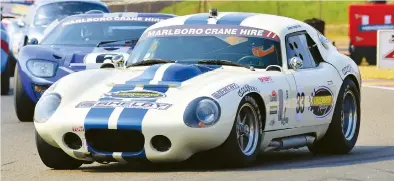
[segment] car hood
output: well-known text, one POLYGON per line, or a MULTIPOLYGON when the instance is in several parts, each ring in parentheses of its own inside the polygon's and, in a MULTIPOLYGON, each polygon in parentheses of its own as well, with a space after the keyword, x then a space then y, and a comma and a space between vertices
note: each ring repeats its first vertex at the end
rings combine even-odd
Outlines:
POLYGON ((115 55, 123 55, 126 60, 130 54, 132 49, 128 47, 79 47, 65 46, 43 45, 29 45, 21 48, 20 58, 23 62, 32 59, 42 59, 47 60, 54 61, 59 63, 59 67, 63 67, 72 71, 79 71, 92 68, 98 68, 104 60, 110 58, 115 55))
MULTIPOLYGON (((71 110, 80 103, 83 107, 84 102, 104 101, 137 100, 146 100, 148 101, 160 99, 160 102, 167 102, 182 105, 186 104, 196 97, 205 96, 210 96, 215 92, 224 87, 235 83, 239 85, 233 86, 234 90, 245 84, 249 83, 250 76, 255 76, 254 82, 256 82, 258 76, 266 74, 278 73, 273 71, 256 74, 256 72, 242 67, 238 67, 211 65, 192 65, 172 63, 160 64, 147 67, 135 67, 127 69, 120 69, 116 70, 110 69, 98 69, 79 72, 66 77, 55 87, 57 92, 63 96, 62 105, 71 105, 71 110), (77 88, 70 90, 70 84, 77 88)), ((237 90, 231 93, 237 95, 237 90)))

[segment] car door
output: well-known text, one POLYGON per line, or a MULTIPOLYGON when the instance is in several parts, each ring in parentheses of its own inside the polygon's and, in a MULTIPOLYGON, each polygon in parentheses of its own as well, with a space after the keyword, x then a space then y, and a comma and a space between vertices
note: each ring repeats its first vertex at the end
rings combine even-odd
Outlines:
POLYGON ((295 99, 294 104, 291 108, 290 116, 295 120, 295 126, 298 127, 322 124, 329 122, 333 111, 334 103, 335 88, 336 84, 330 75, 337 73, 336 69, 329 64, 324 62, 321 56, 316 44, 306 31, 302 31, 300 32, 292 33, 286 36, 286 56, 289 68, 288 70, 294 77, 296 88, 294 94, 295 99), (291 60, 293 57, 297 57, 303 63, 299 67, 292 65, 291 60))

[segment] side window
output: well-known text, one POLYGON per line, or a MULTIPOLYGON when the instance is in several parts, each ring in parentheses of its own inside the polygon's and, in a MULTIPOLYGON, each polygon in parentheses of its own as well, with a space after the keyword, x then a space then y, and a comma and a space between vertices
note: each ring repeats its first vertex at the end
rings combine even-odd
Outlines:
POLYGON ((308 34, 304 33, 300 34, 291 35, 291 36, 287 38, 286 45, 287 59, 288 65, 289 63, 291 58, 296 56, 300 58, 303 62, 303 67, 302 65, 301 69, 312 68, 316 67, 320 61, 321 62, 323 60, 316 44, 308 34))
POLYGON ((303 34, 297 34, 299 35, 295 35, 288 37, 286 44, 286 48, 288 63, 289 63, 292 57, 298 57, 303 61, 303 65, 301 68, 303 69, 308 68, 312 68, 316 66, 316 65, 313 60, 310 52, 309 51, 306 39, 306 36, 303 34))

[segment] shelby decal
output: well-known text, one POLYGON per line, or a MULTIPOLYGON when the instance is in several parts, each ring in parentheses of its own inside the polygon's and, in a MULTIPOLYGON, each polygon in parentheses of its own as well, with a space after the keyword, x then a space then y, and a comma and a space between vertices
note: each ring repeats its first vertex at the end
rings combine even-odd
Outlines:
POLYGON ((68 21, 67 21, 62 24, 63 26, 73 24, 83 23, 94 22, 99 22, 118 21, 134 21, 153 22, 158 22, 163 20, 165 20, 161 18, 145 17, 101 17, 99 18, 83 18, 75 19, 68 21))
POLYGON ((261 83, 272 83, 273 82, 271 77, 269 76, 265 76, 258 78, 259 79, 261 83))
POLYGON ((279 41, 279 37, 275 33, 265 30, 256 28, 239 26, 231 25, 211 25, 178 25, 159 28, 156 28, 148 31, 143 34, 140 39, 141 40, 145 38, 159 37, 178 36, 225 36, 246 37, 250 37, 267 38, 279 41))
POLYGON ((171 108, 172 104, 164 103, 152 102, 132 101, 84 101, 75 106, 77 107, 75 108, 114 108, 118 107, 127 108, 148 109, 167 110, 170 106, 171 108))
POLYGON ((350 73, 354 72, 353 67, 352 69, 351 65, 348 65, 343 68, 342 67, 342 72, 344 75, 348 75, 346 74, 350 73))
POLYGON ((155 99, 159 98, 166 97, 166 95, 160 92, 155 91, 151 91, 147 90, 141 91, 129 90, 131 91, 121 91, 106 93, 105 96, 107 97, 116 98, 120 98, 143 99, 155 99))
POLYGON ((238 85, 234 83, 233 83, 231 84, 230 84, 220 89, 212 94, 213 97, 217 99, 221 98, 222 97, 232 91, 239 88, 239 85, 238 85))
POLYGON ((270 96, 270 102, 276 102, 277 100, 277 96, 276 91, 272 91, 271 95, 270 96))
POLYGON ((72 131, 75 132, 79 132, 84 131, 84 127, 82 126, 74 126, 73 128, 72 126, 72 131))
POLYGON ((246 93, 251 92, 259 92, 259 90, 255 87, 251 86, 247 84, 245 85, 241 88, 239 89, 238 94, 240 97, 243 97, 246 93))
POLYGON ((319 87, 313 91, 311 97, 310 101, 310 105, 309 110, 312 111, 313 114, 318 117, 324 117, 328 115, 332 109, 333 98, 333 94, 329 88, 322 86, 323 87, 319 87))

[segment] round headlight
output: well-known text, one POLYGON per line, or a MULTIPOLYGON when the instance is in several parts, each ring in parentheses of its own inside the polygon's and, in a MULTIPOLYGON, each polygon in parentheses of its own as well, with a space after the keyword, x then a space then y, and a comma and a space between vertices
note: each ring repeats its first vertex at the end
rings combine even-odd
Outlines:
POLYGON ((202 122, 207 125, 211 124, 218 120, 219 116, 219 108, 215 102, 209 99, 204 99, 199 102, 196 108, 196 116, 199 121, 202 122))
POLYGON ((53 114, 57 109, 59 106, 61 102, 61 98, 59 94, 54 93, 50 93, 40 98, 36 105, 34 115, 34 121, 37 122, 42 123, 47 121, 53 114))

